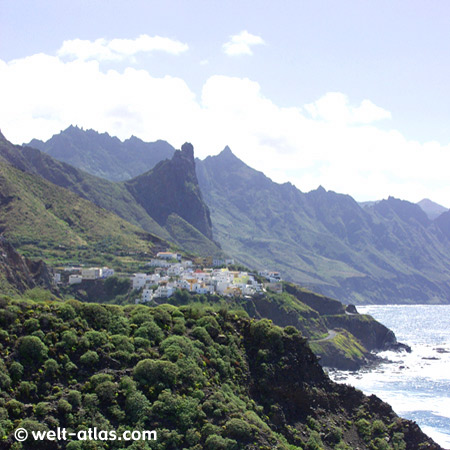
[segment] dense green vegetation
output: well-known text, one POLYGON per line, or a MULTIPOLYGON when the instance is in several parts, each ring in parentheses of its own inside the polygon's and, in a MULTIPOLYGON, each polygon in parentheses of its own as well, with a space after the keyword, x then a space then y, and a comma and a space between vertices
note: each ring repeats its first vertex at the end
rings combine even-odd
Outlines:
POLYGON ((176 291, 174 296, 164 301, 176 306, 199 304, 201 306, 232 308, 245 311, 249 317, 257 319, 270 319, 276 325, 284 327, 291 326, 298 330, 308 339, 315 354, 321 359, 321 363, 325 366, 348 370, 356 370, 377 359, 370 351, 385 349, 397 342, 392 332, 369 316, 365 315, 335 315, 338 307, 344 312, 344 306, 335 300, 324 297, 290 284, 284 284, 286 288, 297 294, 265 292, 251 298, 225 298, 218 295, 201 295, 191 294, 186 291, 176 291), (338 333, 332 330, 338 328, 338 333))
POLYGON ((223 308, 216 310, 198 305, 149 307, 133 305, 124 307, 67 301, 12 299, 3 296, 0 300, 0 445, 15 449, 127 449, 124 442, 110 441, 39 442, 29 439, 23 443, 15 442, 11 433, 18 427, 34 430, 54 430, 59 426, 75 432, 95 427, 102 430, 157 430, 157 441, 129 443, 132 449, 286 449, 376 449, 397 450, 422 448, 437 449, 420 431, 416 425, 398 418, 387 405, 375 398, 366 398, 354 389, 332 383, 323 372, 300 333, 293 327, 279 328, 267 320, 255 321, 223 308))

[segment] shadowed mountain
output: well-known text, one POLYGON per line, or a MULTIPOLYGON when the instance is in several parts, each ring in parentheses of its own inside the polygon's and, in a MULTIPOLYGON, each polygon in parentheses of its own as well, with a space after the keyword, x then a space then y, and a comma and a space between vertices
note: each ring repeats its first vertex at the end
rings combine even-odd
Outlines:
POLYGON ((172 159, 160 162, 151 170, 135 178, 123 183, 136 200, 161 226, 165 226, 170 215, 176 214, 194 227, 210 240, 212 239, 212 228, 209 210, 203 200, 198 183, 193 152, 193 146, 186 142, 180 151, 176 151, 172 159))
POLYGON ((101 134, 93 130, 84 130, 74 126, 71 126, 45 142, 34 139, 27 145, 38 149, 58 160, 69 164, 93 175, 113 181, 121 181, 130 179, 152 168, 160 161, 172 157, 175 150, 171 145, 164 141, 160 140, 150 143, 146 143, 134 136, 122 142, 117 137, 113 137, 106 133, 101 134))
POLYGON ((210 209, 215 237, 225 251, 249 266, 280 270, 284 277, 346 302, 408 303, 421 302, 448 302, 450 298, 450 241, 446 232, 445 216, 441 221, 441 227, 431 221, 418 205, 392 198, 362 207, 350 196, 327 191, 322 187, 305 194, 290 184, 278 184, 242 162, 226 147, 219 155, 197 162, 197 172, 201 190, 210 209))

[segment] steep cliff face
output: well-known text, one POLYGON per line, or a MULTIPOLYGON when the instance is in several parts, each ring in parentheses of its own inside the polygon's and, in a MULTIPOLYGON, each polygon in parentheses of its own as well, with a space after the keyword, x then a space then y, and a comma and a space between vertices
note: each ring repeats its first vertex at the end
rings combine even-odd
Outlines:
POLYGON ((136 200, 147 212, 153 218, 162 226, 165 226, 170 215, 176 214, 193 226, 209 239, 212 239, 212 227, 209 210, 202 197, 198 183, 195 167, 193 148, 191 144, 185 143, 180 150, 176 151, 171 160, 162 161, 151 170, 125 183, 126 187, 136 200))
POLYGON ((0 279, 1 293, 12 293, 17 292, 22 293, 29 289, 40 287, 54 291, 57 289, 53 283, 52 277, 48 267, 42 260, 34 261, 27 258, 23 258, 6 239, 0 236, 0 279))

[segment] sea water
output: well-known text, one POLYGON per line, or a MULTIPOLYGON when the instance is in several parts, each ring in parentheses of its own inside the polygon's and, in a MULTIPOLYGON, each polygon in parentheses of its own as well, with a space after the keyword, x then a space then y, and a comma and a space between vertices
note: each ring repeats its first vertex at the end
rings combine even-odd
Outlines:
POLYGON ((373 369, 356 372, 334 372, 329 375, 336 381, 349 384, 361 390, 366 394, 374 394, 391 405, 396 413, 402 417, 415 421, 423 431, 444 448, 450 449, 450 305, 416 305, 412 306, 394 305, 379 305, 375 306, 361 306, 357 308, 360 313, 369 314, 395 332, 398 341, 410 345, 412 353, 383 352, 378 355, 391 361, 382 364, 373 369))

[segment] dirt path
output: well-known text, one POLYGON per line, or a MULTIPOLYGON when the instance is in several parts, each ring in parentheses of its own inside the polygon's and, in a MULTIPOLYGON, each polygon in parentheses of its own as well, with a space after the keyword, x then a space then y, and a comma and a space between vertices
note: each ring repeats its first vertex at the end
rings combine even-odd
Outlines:
POLYGON ((324 338, 310 341, 313 342, 322 342, 327 341, 332 339, 338 334, 337 331, 333 330, 328 330, 328 336, 324 338))

